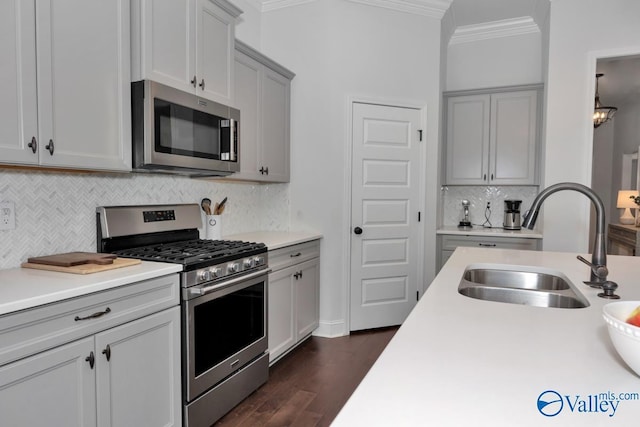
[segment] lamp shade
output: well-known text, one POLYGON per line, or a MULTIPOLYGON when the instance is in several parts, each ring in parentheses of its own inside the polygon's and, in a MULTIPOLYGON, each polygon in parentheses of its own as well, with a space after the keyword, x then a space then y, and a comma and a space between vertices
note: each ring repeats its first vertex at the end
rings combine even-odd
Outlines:
POLYGON ((631 197, 637 197, 639 194, 639 192, 634 190, 619 190, 618 193, 617 204, 617 208, 636 208, 640 207, 640 206, 636 205, 634 201, 631 197))

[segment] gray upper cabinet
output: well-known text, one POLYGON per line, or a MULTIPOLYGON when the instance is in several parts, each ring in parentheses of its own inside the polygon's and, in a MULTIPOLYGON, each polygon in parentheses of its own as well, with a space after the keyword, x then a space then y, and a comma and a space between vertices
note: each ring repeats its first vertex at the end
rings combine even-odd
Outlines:
POLYGON ((446 156, 444 185, 536 185, 538 177, 539 137, 539 101, 542 86, 531 86, 519 90, 513 89, 482 93, 476 92, 452 93, 445 94, 446 106, 446 156))
POLYGON ((132 80, 150 79, 158 82, 220 103, 229 104, 233 99, 233 61, 236 18, 243 12, 227 0, 190 0, 186 1, 164 0, 132 0, 132 80))
POLYGON ((290 85, 295 74, 240 41, 236 41, 235 70, 235 107, 241 110, 240 129, 240 171, 227 178, 233 179, 263 182, 289 182, 290 169, 290 85))
POLYGON ((0 51, 3 61, 0 71, 0 163, 63 168, 118 171, 129 171, 131 167, 129 16, 129 0, 102 2, 89 2, 78 0, 62 2, 40 2, 12 0, 0 2, 0 26, 4 30, 0 41, 0 51))

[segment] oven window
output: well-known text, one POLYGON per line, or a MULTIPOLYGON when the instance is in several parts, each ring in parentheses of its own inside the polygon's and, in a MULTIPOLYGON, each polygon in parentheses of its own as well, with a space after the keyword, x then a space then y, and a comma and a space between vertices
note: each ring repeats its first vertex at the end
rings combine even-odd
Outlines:
POLYGON ((194 307, 194 341, 195 363, 195 375, 198 376, 265 335, 265 282, 260 283, 198 305, 194 307))
POLYGON ((221 134, 221 118, 216 116, 155 98, 154 102, 155 128, 155 149, 160 152, 188 156, 220 160, 222 150, 220 146, 221 134))

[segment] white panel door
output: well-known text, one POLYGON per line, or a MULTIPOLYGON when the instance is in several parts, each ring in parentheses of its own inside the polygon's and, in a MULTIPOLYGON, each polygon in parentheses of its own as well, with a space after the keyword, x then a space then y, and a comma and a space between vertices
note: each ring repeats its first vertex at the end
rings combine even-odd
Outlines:
POLYGON ((418 261, 422 228, 418 221, 420 197, 421 148, 418 142, 420 122, 420 111, 416 109, 353 103, 352 209, 350 330, 357 330, 401 324, 417 302, 418 282, 418 261))
POLYGON ((265 67, 262 82, 262 104, 261 127, 263 140, 259 147, 259 157, 264 167, 268 168, 268 180, 272 182, 288 182, 290 177, 289 144, 290 120, 290 81, 281 75, 265 67))
POLYGON ((37 143, 37 106, 36 83, 35 8, 35 3, 21 0, 5 0, 0 3, 0 57, 2 61, 0 65, 0 116, 2 120, 0 128, 0 162, 7 163, 38 164, 37 146, 31 142, 37 143), (33 149, 27 145, 32 144, 33 149))

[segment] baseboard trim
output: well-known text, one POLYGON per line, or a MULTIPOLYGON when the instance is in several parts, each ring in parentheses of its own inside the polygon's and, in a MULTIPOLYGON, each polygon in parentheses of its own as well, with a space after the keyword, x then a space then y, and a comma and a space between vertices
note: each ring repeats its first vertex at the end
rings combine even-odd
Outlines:
POLYGON ((345 320, 331 321, 324 321, 320 320, 318 328, 311 335, 316 336, 328 338, 332 338, 349 335, 349 331, 347 330, 345 320))

